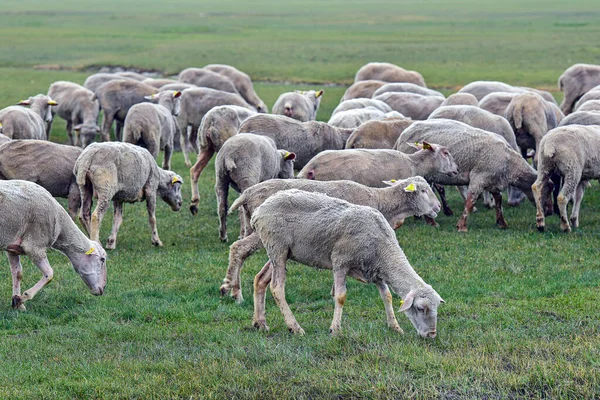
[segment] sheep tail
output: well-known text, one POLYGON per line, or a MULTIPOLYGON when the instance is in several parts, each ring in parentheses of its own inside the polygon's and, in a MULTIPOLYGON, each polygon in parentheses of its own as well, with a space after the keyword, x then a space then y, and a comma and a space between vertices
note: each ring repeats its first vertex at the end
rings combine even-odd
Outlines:
POLYGON ((232 213, 245 203, 246 198, 245 197, 244 193, 242 193, 233 203, 230 208, 228 212, 228 214, 231 214, 232 213))

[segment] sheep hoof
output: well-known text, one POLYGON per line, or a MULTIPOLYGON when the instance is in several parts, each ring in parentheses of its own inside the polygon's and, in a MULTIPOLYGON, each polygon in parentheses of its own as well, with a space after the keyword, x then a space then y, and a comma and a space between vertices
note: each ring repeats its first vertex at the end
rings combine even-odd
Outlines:
POLYGON ((398 325, 393 325, 395 326, 390 326, 391 329, 400 334, 404 334, 404 332, 400 326, 398 325))
POLYGON ((458 233, 459 232, 467 233, 468 232, 468 228, 465 226, 457 226, 458 233))
POLYGON ((267 332, 269 331, 269 327, 267 326, 265 321, 255 321, 253 324, 254 327, 260 331, 267 332))
POLYGON ((226 234, 224 237, 220 236, 220 241, 226 243, 228 242, 228 238, 226 234))
POLYGON ((190 211, 193 216, 196 216, 198 212, 198 208, 197 203, 191 203, 189 207, 190 211))
POLYGON ((232 294, 232 298, 234 299, 236 304, 242 304, 244 301, 242 294, 238 291, 237 293, 232 294))
POLYGON ((11 307, 18 310, 24 311, 27 309, 26 308, 21 297, 17 295, 12 296, 12 300, 11 307))
POLYGON ((220 293, 222 297, 226 295, 230 292, 231 288, 227 284, 223 284, 220 288, 220 293))
POLYGON ((288 328, 289 330, 292 334, 301 336, 305 335, 305 331, 299 326, 292 328, 288 328))
POLYGON ((538 225, 537 228, 539 232, 544 232, 545 228, 545 226, 543 225, 538 225))
POLYGON ((114 240, 111 240, 109 239, 106 244, 105 248, 109 250, 112 250, 116 248, 116 244, 114 240))
POLYGON ((154 246, 158 247, 162 247, 163 245, 163 244, 158 238, 157 240, 153 240, 152 243, 154 246))
POLYGON ((338 335, 341 331, 341 329, 337 328, 333 329, 335 328, 331 328, 330 327, 329 332, 332 336, 338 335))

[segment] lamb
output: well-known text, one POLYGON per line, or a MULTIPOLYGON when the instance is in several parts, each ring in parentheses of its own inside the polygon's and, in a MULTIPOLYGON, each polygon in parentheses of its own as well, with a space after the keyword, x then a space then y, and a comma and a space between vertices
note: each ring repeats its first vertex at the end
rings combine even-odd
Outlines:
POLYGON ((215 72, 202 68, 187 68, 179 73, 178 77, 178 81, 184 83, 192 84, 199 87, 204 87, 240 95, 232 81, 228 78, 215 72))
POLYGON ((303 91, 287 92, 280 95, 273 106, 273 114, 283 115, 297 120, 301 122, 305 122, 315 120, 323 93, 323 91, 317 91, 312 90, 308 91, 303 91))
POLYGON ((374 99, 383 101, 389 105, 394 110, 407 117, 417 120, 426 120, 432 112, 439 107, 444 100, 443 98, 435 96, 425 96, 413 93, 403 92, 388 92, 374 98, 374 99))
MULTIPOLYGON (((586 102, 579 106, 578 105, 577 111, 591 111, 600 112, 600 100, 587 100, 586 102)), ((600 94, 600 91, 598 91, 598 94, 600 94)))
POLYGON ((437 333, 437 311, 439 304, 445 302, 432 287, 426 284, 412 268, 398 244, 395 234, 380 212, 370 207, 356 205, 318 193, 309 193, 296 190, 289 190, 276 194, 263 203, 254 213, 251 222, 265 247, 270 260, 256 276, 254 282, 254 312, 253 325, 260 330, 268 330, 265 319, 265 298, 266 286, 270 283, 273 295, 283 314, 288 329, 293 333, 302 335, 304 332, 293 315, 285 298, 286 262, 288 258, 307 265, 332 270, 334 278, 333 296, 335 300, 334 316, 330 329, 331 334, 339 333, 341 326, 342 308, 346 300, 346 279, 348 275, 363 281, 375 283, 384 302, 388 326, 397 332, 402 332, 393 312, 391 293, 388 286, 404 299, 399 312, 404 312, 421 337, 435 338, 437 333))
POLYGON ((521 93, 525 91, 534 92, 542 96, 546 100, 556 104, 556 101, 550 92, 527 87, 516 87, 502 82, 494 81, 476 81, 468 84, 461 89, 460 89, 458 93, 468 93, 472 94, 480 101, 487 95, 494 92, 517 93, 521 93))
POLYGON ((510 185, 515 186, 526 194, 529 199, 533 200, 531 185, 537 177, 536 171, 517 152, 510 148, 507 142, 496 134, 472 127, 461 122, 443 119, 426 121, 417 122, 412 125, 401 134, 395 146, 397 150, 408 152, 414 151, 412 144, 418 141, 434 141, 447 148, 453 156, 458 166, 459 174, 452 176, 437 174, 431 177, 431 181, 441 184, 448 185, 468 186, 464 211, 457 225, 459 232, 467 232, 467 218, 473 210, 474 202, 485 189, 493 194, 496 211, 496 222, 501 229, 507 227, 502 210, 502 197, 501 192, 510 185))
MULTIPOLYGON (((80 146, 84 148, 94 141, 96 134, 100 132, 100 128, 97 124, 99 112, 99 105, 97 101, 92 100, 94 93, 80 85, 72 82, 64 81, 57 81, 50 85, 48 92, 48 96, 59 103, 53 110, 53 114, 56 113, 67 122, 66 129, 68 136, 70 145, 80 146), (73 140, 73 130, 75 133, 75 140, 73 140)), ((52 121, 47 124, 47 132, 49 133, 51 129, 52 121)))
POLYGON ((576 125, 600 125, 600 112, 592 111, 577 111, 572 113, 567 116, 560 122, 559 126, 576 125))
POLYGON ((564 97, 560 107, 565 116, 571 113, 576 102, 587 92, 598 85, 600 85, 600 65, 582 64, 576 64, 566 69, 559 78, 558 83, 559 89, 564 92, 564 97))
POLYGON ((35 183, 19 180, 0 181, 0 250, 5 250, 10 263, 13 283, 12 307, 24 311, 26 308, 24 303, 30 300, 48 283, 53 279, 53 270, 48 260, 46 251, 49 247, 64 253, 93 295, 102 295, 107 282, 106 253, 99 243, 88 239, 77 227, 60 204, 43 188, 35 183), (22 265, 19 258, 26 254, 40 270, 43 276, 35 285, 21 294, 22 265))
POLYGON ((160 79, 148 78, 141 81, 144 83, 148 85, 156 88, 159 89, 164 86, 170 84, 174 84, 178 83, 178 81, 173 79, 160 79))
POLYGON ((433 175, 446 174, 453 176, 458 174, 457 166, 452 155, 446 147, 424 141, 415 154, 407 154, 394 150, 380 150, 358 149, 335 151, 324 151, 313 158, 298 174, 298 178, 324 181, 343 180, 351 180, 372 187, 384 187, 383 181, 391 179, 402 179, 414 176, 421 176, 430 181, 433 175))
POLYGON ((237 134, 239 128, 243 121, 256 113, 246 108, 235 106, 219 106, 212 109, 206 113, 201 122, 197 137, 197 144, 199 151, 196 163, 191 167, 190 171, 192 194, 192 198, 190 206, 190 210, 193 215, 197 215, 199 200, 198 181, 201 173, 215 153, 219 152, 224 143, 231 137, 237 134))
POLYGON ((574 111, 579 111, 583 107, 590 102, 600 100, 600 86, 589 91, 582 96, 577 103, 574 109, 574 111))
POLYGON ((414 122, 411 118, 390 118, 388 119, 368 121, 361 125, 351 134, 346 143, 345 149, 363 148, 368 149, 392 149, 397 139, 404 130, 414 122))
POLYGON ((0 180, 24 180, 36 183, 44 188, 53 196, 68 199, 68 213, 74 221, 77 217, 81 202, 79 189, 73 172, 73 168, 78 157, 83 150, 78 147, 58 144, 43 140, 12 140, 0 146, 0 180))
POLYGON ((301 169, 316 155, 325 150, 339 150, 343 149, 348 138, 354 130, 333 127, 324 122, 310 121, 302 123, 284 116, 260 114, 250 117, 240 125, 239 132, 245 132, 269 137, 275 141, 278 149, 285 149, 296 154, 294 165, 296 169, 301 169))
POLYGON ((46 124, 52 120, 52 116, 51 107, 59 104, 49 97, 43 94, 39 94, 24 100, 20 101, 18 105, 31 107, 29 109, 22 107, 14 106, 10 106, 0 110, 0 125, 2 125, 2 133, 10 139, 34 139, 47 140, 50 132, 46 132, 46 124))
POLYGON ((177 119, 178 126, 181 131, 180 138, 180 144, 184 157, 186 166, 191 168, 191 164, 188 154, 188 147, 192 144, 197 145, 197 133, 204 115, 214 107, 224 105, 233 105, 246 108, 252 111, 257 111, 251 106, 240 96, 235 94, 207 88, 193 88, 182 91, 181 102, 181 111, 177 119))
POLYGON ((366 80, 364 81, 360 81, 353 84, 347 89, 341 99, 341 102, 357 98, 372 98, 375 91, 388 83, 380 80, 366 80))
POLYGON ((384 102, 372 99, 358 98, 344 101, 339 104, 332 112, 332 116, 339 112, 355 109, 360 109, 364 108, 371 107, 375 108, 384 113, 387 113, 392 111, 391 107, 384 102))
POLYGON ((87 89, 95 93, 99 87, 106 83, 110 81, 117 80, 132 80, 136 81, 137 80, 110 73, 95 73, 97 74, 90 75, 85 81, 83 86, 87 89))
POLYGON ((423 77, 419 72, 407 70, 396 65, 389 63, 371 62, 361 67, 357 72, 355 76, 355 82, 369 80, 378 80, 388 82, 406 82, 427 88, 423 77))
POLYGON ((215 191, 217 197, 219 220, 220 218, 219 234, 220 240, 226 242, 227 238, 226 221, 228 207, 227 202, 228 192, 230 184, 237 191, 242 193, 248 188, 260 182, 278 177, 283 178, 293 178, 293 161, 296 155, 285 150, 278 150, 273 140, 267 137, 256 135, 240 133, 227 140, 217 155, 215 163, 216 177, 215 191))
MULTIPOLYGON (((232 205, 230 213, 237 209, 243 214, 245 227, 250 228, 249 220, 254 211, 268 198, 281 191, 291 189, 297 189, 308 192, 316 192, 325 194, 331 197, 339 198, 354 204, 373 207, 382 213, 388 222, 394 229, 399 229, 406 217, 425 215, 431 218, 435 218, 440 210, 440 204, 428 184, 422 177, 417 176, 397 181, 385 181, 392 187, 380 188, 371 188, 352 181, 329 181, 325 182, 300 179, 273 179, 255 185, 243 192, 232 205)), ((233 243, 230 248, 228 272, 220 289, 223 296, 230 292, 237 303, 243 302, 240 284, 240 275, 244 260, 263 247, 257 233, 248 230, 243 238, 233 243)))
POLYGON ((115 249, 117 234, 123 218, 122 211, 124 202, 132 203, 146 200, 147 208, 152 235, 152 244, 156 246, 162 246, 156 227, 155 207, 157 194, 171 207, 173 211, 179 211, 182 205, 181 188, 183 181, 179 175, 159 168, 151 154, 144 148, 127 143, 115 142, 93 143, 84 150, 76 161, 73 171, 81 194, 81 219, 92 240, 98 241, 101 222, 109 206, 109 202, 113 200, 114 212, 112 231, 108 239, 106 249, 115 249), (98 198, 96 207, 92 215, 91 209, 93 196, 98 198))
POLYGON ((476 97, 469 93, 455 93, 447 97, 442 103, 440 107, 457 105, 461 105, 478 106, 478 101, 476 97))
POLYGON ((147 149, 155 159, 158 155, 160 150, 164 150, 164 156, 162 168, 167 170, 171 170, 171 157, 173 149, 173 139, 176 129, 176 123, 174 117, 180 114, 180 100, 181 92, 177 91, 162 91, 155 95, 148 96, 148 99, 158 102, 157 104, 147 103, 142 103, 132 106, 125 119, 123 141, 141 146, 147 149))
POLYGON ((260 98, 255 91, 251 80, 248 75, 232 66, 221 64, 209 64, 204 67, 204 69, 210 70, 226 77, 232 81, 238 92, 245 100, 249 104, 256 108, 258 113, 268 113, 268 109, 264 102, 260 98))
POLYGON ((354 129, 366 122, 372 120, 379 120, 387 118, 403 118, 403 115, 395 111, 385 113, 373 107, 365 107, 367 108, 352 109, 344 111, 341 111, 333 115, 327 123, 332 126, 340 128, 350 129, 354 129))
POLYGON ((372 97, 375 97, 381 94, 391 92, 408 92, 428 96, 435 96, 445 98, 443 94, 437 91, 433 90, 412 83, 404 82, 399 83, 387 83, 379 88, 374 92, 372 97))
POLYGON ((94 99, 97 99, 103 112, 102 133, 103 141, 110 141, 110 134, 113 122, 116 121, 115 137, 120 141, 122 140, 121 133, 126 116, 130 108, 136 104, 150 101, 146 97, 158 93, 158 89, 135 80, 129 79, 122 79, 107 82, 96 90, 94 99))

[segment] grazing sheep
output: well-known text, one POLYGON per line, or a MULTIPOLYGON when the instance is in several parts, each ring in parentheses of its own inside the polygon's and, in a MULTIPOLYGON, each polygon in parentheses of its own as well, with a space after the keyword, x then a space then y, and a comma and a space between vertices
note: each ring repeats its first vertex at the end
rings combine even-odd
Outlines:
POLYGON ((560 107, 565 116, 571 113, 575 104, 584 94, 600 84, 600 65, 582 64, 576 64, 566 69, 559 78, 558 83, 559 89, 564 92, 564 97, 560 107))
POLYGON ((267 137, 241 133, 232 137, 224 144, 215 161, 216 179, 215 190, 217 198, 219 219, 220 219, 219 234, 220 240, 226 242, 227 238, 226 221, 228 207, 227 202, 228 192, 230 184, 237 191, 242 193, 248 188, 260 182, 278 177, 286 179, 293 178, 293 161, 296 155, 285 150, 278 150, 273 140, 267 137))
POLYGON ((332 112, 332 116, 339 112, 355 109, 360 109, 364 108, 371 107, 375 108, 384 113, 387 113, 392 111, 391 107, 382 101, 371 99, 362 98, 353 99, 344 101, 339 104, 332 112))
POLYGON ((576 125, 600 125, 600 112, 594 111, 577 111, 572 113, 567 116, 560 122, 559 126, 576 125))
POLYGON ((251 117, 244 121, 238 131, 271 137, 275 142, 278 149, 285 149, 296 154, 294 168, 301 169, 316 155, 325 150, 339 150, 343 149, 348 138, 354 130, 333 127, 324 122, 314 121, 302 122, 280 115, 259 114, 251 117))
POLYGON ((556 101, 550 92, 527 87, 516 87, 502 82, 494 81, 476 81, 468 84, 461 89, 460 89, 458 93, 468 93, 472 94, 480 101, 487 95, 494 92, 517 93, 521 93, 527 91, 536 93, 542 96, 546 100, 556 104, 556 101))
POLYGON ((239 95, 238 91, 233 83, 229 78, 207 69, 201 68, 187 68, 179 73, 178 77, 178 81, 183 83, 192 84, 198 87, 204 87, 222 91, 239 95))
POLYGON ((180 100, 181 92, 177 91, 162 91, 147 98, 158 103, 157 104, 147 103, 142 103, 132 106, 125 120, 123 141, 129 143, 141 146, 147 149, 155 159, 158 155, 160 150, 164 150, 164 156, 162 168, 167 170, 171 170, 171 157, 173 149, 173 139, 176 129, 176 123, 174 117, 180 114, 180 100))
POLYGON ((447 97, 442 103, 440 107, 457 105, 461 105, 478 106, 478 101, 476 97, 469 93, 455 93, 447 97))
POLYGON ((46 252, 48 248, 56 249, 67 256, 73 266, 93 295, 102 295, 107 282, 106 253, 99 243, 88 239, 77 227, 59 203, 43 188, 35 183, 19 180, 0 181, 0 250, 6 251, 10 264, 13 281, 12 307, 21 310, 25 310, 25 302, 30 300, 48 283, 53 279, 53 270, 49 263, 46 252), (35 285, 21 294, 22 267, 20 261, 21 255, 27 255, 40 270, 43 276, 35 285))
POLYGON ((365 108, 352 109, 344 111, 341 111, 333 115, 327 123, 332 126, 340 128, 350 129, 354 129, 366 122, 372 120, 381 120, 387 118, 403 118, 403 115, 395 111, 385 113, 373 107, 367 107, 365 108))
POLYGON ((345 92, 341 99, 341 102, 357 98, 372 98, 375 91, 388 83, 383 81, 377 80, 367 80, 363 81, 356 82, 349 87, 345 92))
POLYGON ((434 219, 440 210, 440 205, 429 185, 423 178, 417 176, 393 182, 384 182, 392 187, 380 188, 371 188, 352 181, 315 181, 300 179, 273 179, 255 185, 243 192, 232 205, 229 214, 238 208, 242 214, 247 231, 243 232, 242 238, 231 245, 229 256, 229 265, 224 282, 220 289, 223 296, 231 291, 232 296, 240 304, 243 300, 240 283, 240 276, 244 260, 263 247, 257 232, 250 232, 249 220, 254 211, 268 198, 278 192, 290 189, 297 189, 308 192, 316 192, 325 194, 331 197, 342 199, 354 204, 373 207, 382 213, 388 222, 394 229, 398 229, 403 223, 404 219, 414 215, 419 216, 424 215, 434 219))
POLYGON ((375 97, 381 94, 391 92, 408 92, 428 96, 435 96, 445 98, 443 94, 437 91, 433 90, 412 83, 404 82, 399 83, 387 83, 379 88, 374 92, 372 97, 375 97))
MULTIPOLYGON (((99 105, 97 101, 92 100, 94 93, 80 85, 72 82, 64 81, 57 81, 50 85, 47 96, 53 99, 59 104, 53 109, 52 113, 57 114, 67 122, 66 129, 68 136, 70 145, 80 146, 84 148, 94 141, 96 134, 100 132, 98 125, 99 105), (73 140, 73 131, 75 131, 75 140, 73 140)), ((52 120, 47 125, 47 133, 51 132, 52 120)))
POLYGON ((404 130, 414 122, 411 118, 390 118, 389 119, 368 121, 360 126, 351 134, 346 143, 345 149, 363 148, 368 149, 392 149, 397 139, 404 130))
POLYGON ((190 171, 192 194, 192 198, 190 206, 190 210, 193 215, 197 215, 198 209, 199 197, 198 182, 200 175, 212 157, 214 153, 218 153, 222 146, 228 139, 237 134, 239 128, 243 121, 256 113, 246 108, 235 106, 219 106, 212 109, 206 113, 201 122, 197 137, 197 144, 199 151, 196 163, 191 167, 190 171))
POLYGON ((309 193, 296 190, 288 190, 276 194, 264 202, 254 213, 251 223, 266 248, 269 260, 254 279, 254 312, 253 325, 262 330, 268 330, 265 319, 265 299, 266 287, 270 283, 272 293, 283 315, 288 329, 293 333, 302 335, 304 332, 293 315, 285 298, 286 263, 288 258, 310 266, 332 270, 334 278, 333 295, 335 302, 334 316, 330 329, 331 334, 339 333, 341 326, 342 308, 346 300, 346 279, 348 275, 366 282, 373 282, 378 288, 385 307, 388 326, 397 332, 402 332, 393 312, 391 293, 388 286, 404 300, 398 312, 404 312, 421 337, 435 338, 437 333, 437 308, 443 300, 431 286, 426 284, 412 268, 398 244, 395 234, 381 213, 370 207, 356 205, 318 193, 309 193))
MULTIPOLYGON (((584 94, 579 100, 574 108, 574 111, 578 111, 581 110, 584 106, 588 105, 588 107, 591 107, 588 103, 596 101, 596 102, 600 100, 600 87, 597 87, 593 89, 584 94)), ((582 109, 588 111, 591 109, 587 108, 582 109)), ((593 106, 591 106, 592 108, 596 108, 593 106)))
POLYGON ((163 86, 170 84, 174 84, 178 83, 178 81, 173 79, 160 79, 148 78, 141 81, 144 83, 148 85, 156 88, 159 89, 163 86))
POLYGON ((170 205, 173 211, 178 211, 181 207, 182 202, 180 189, 183 182, 180 176, 170 171, 159 168, 151 154, 146 149, 127 143, 113 142, 93 143, 84 150, 75 163, 74 172, 81 195, 81 218, 92 240, 98 241, 101 222, 112 200, 114 208, 114 213, 112 230, 107 242, 106 249, 115 249, 117 234, 123 219, 122 211, 124 202, 132 203, 146 200, 147 207, 152 235, 152 244, 156 246, 163 246, 157 233, 155 212, 156 200, 157 195, 170 205), (98 201, 93 215, 91 211, 93 197, 97 197, 98 201))
POLYGON ((137 80, 121 76, 117 74, 111 73, 95 73, 97 74, 90 75, 85 81, 83 86, 87 89, 95 93, 99 87, 108 82, 114 80, 120 80, 127 79, 137 81, 137 80))
POLYGON ((429 180, 432 175, 445 174, 452 176, 458 175, 457 166, 447 147, 425 142, 420 146, 420 150, 413 154, 407 154, 394 150, 379 150, 361 149, 324 151, 313 158, 298 174, 298 178, 324 181, 343 180, 350 180, 371 187, 384 187, 383 181, 391 179, 403 179, 413 176, 421 176, 429 180))
POLYGON ((370 80, 378 80, 386 82, 406 82, 427 88, 423 77, 419 72, 407 70, 391 63, 371 62, 361 67, 357 72, 355 76, 355 82, 370 80))
POLYGON ((9 138, 14 139, 34 139, 47 140, 49 135, 46 131, 47 124, 52 120, 52 116, 51 107, 59 104, 51 98, 43 94, 39 94, 21 101, 17 105, 24 106, 29 106, 29 109, 22 107, 14 106, 10 106, 0 110, 0 125, 2 125, 2 133, 9 138))
POLYGON ((233 105, 246 108, 252 111, 257 111, 252 106, 247 103, 242 97, 236 94, 221 91, 208 88, 194 88, 183 90, 181 98, 181 111, 177 119, 178 126, 181 131, 180 138, 180 144, 184 157, 186 166, 191 168, 191 164, 188 154, 188 149, 191 145, 195 152, 199 150, 193 146, 197 146, 197 135, 202 119, 206 113, 216 106, 229 105, 233 105))
MULTIPOLYGON (((588 100, 580 106, 578 106, 577 111, 587 111, 600 112, 600 100, 588 100)), ((600 95, 600 90, 599 93, 600 95)))
POLYGON ((309 91, 303 91, 287 92, 280 95, 273 106, 272 114, 284 115, 290 118, 295 119, 301 122, 305 122, 315 120, 323 93, 323 91, 317 91, 311 90, 309 91))
POLYGON ((135 80, 130 79, 124 80, 122 79, 109 81, 97 89, 95 93, 95 97, 98 101, 103 112, 102 133, 103 141, 110 141, 110 134, 113 122, 116 120, 115 136, 118 141, 122 141, 122 130, 125 119, 128 112, 131 107, 136 104, 150 101, 146 97, 158 93, 158 89, 135 80))
POLYGON ((451 176, 437 174, 431 177, 431 181, 441 184, 463 186, 468 185, 464 211, 457 225, 459 232, 467 232, 467 218, 473 210, 474 203, 482 192, 486 190, 492 193, 494 199, 496 212, 496 223, 502 228, 507 228, 502 209, 502 191, 512 185, 523 191, 529 199, 533 200, 531 185, 535 180, 537 175, 534 169, 517 152, 510 148, 507 142, 496 134, 472 127, 461 122, 445 119, 417 122, 412 125, 401 134, 395 146, 397 150, 409 152, 415 151, 411 143, 423 141, 434 141, 447 148, 455 159, 458 166, 459 175, 451 176))
POLYGON ((43 140, 13 140, 0 146, 0 180, 12 180, 16 179, 34 182, 50 192, 53 197, 67 198, 69 214, 73 220, 77 217, 81 202, 79 189, 73 172, 73 168, 78 157, 83 150, 78 147, 58 144, 43 140))
POLYGON ((425 96, 413 93, 403 92, 389 92, 375 97, 376 100, 380 100, 388 104, 393 110, 397 111, 403 115, 414 120, 424 120, 428 118, 431 113, 441 105, 445 98, 434 96, 425 96))
POLYGON ((170 90, 181 91, 188 89, 190 89, 199 88, 195 85, 189 84, 176 82, 176 83, 167 84, 160 87, 160 91, 170 90))
POLYGON ((255 91, 251 80, 249 76, 243 72, 232 66, 221 64, 209 64, 204 67, 204 69, 210 70, 226 77, 232 81, 238 92, 246 101, 249 104, 256 108, 259 113, 268 113, 268 109, 264 102, 260 98, 255 91))

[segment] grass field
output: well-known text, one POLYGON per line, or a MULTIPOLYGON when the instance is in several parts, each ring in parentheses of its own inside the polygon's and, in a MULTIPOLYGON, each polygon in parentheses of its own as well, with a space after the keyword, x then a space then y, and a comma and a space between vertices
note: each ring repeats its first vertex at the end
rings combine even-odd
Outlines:
MULTIPOLYGON (((307 336, 290 336, 270 293, 267 298, 267 318, 271 331, 265 334, 252 330, 252 278, 267 260, 264 250, 249 259, 241 276, 246 303, 239 305, 217 293, 227 266, 228 246, 218 241, 213 162, 201 177, 200 215, 193 217, 185 207, 177 214, 162 202, 157 209, 158 229, 164 248, 152 248, 144 204, 126 205, 117 249, 108 254, 109 281, 104 297, 92 297, 62 254, 50 252, 55 278, 21 313, 10 309, 11 281, 7 258, 3 258, 0 276, 0 399, 51 398, 262 398, 600 398, 600 261, 600 192, 595 181, 583 201, 580 228, 568 236, 559 232, 557 217, 549 217, 544 235, 535 230, 535 208, 530 204, 505 209, 509 230, 496 229, 493 211, 482 207, 470 218, 468 235, 455 232, 456 217, 440 216, 438 230, 411 219, 396 234, 413 267, 448 302, 440 307, 436 341, 420 340, 406 317, 397 316, 405 334, 400 336, 386 328, 383 306, 375 286, 349 281, 342 334, 333 338, 327 333, 333 312, 331 272, 316 270, 290 262, 286 292, 291 307, 307 336)), ((403 2, 312 1, 308 2, 232 1, 93 1, 57 0, 50 2, 3 0, 0 4, 0 108, 47 89, 51 82, 63 79, 82 82, 95 66, 120 65, 176 73, 182 68, 213 63, 230 63, 251 74, 258 92, 270 108, 279 94, 292 88, 322 87, 323 83, 350 84, 357 69, 368 61, 388 61, 422 72, 429 86, 449 93, 471 80, 494 79, 553 90, 559 100, 556 79, 571 63, 600 63, 600 11, 587 1, 457 1, 403 2)), ((327 87, 318 119, 327 120, 346 86, 327 87)), ((25 288, 39 279, 39 271, 27 260, 24 267, 25 288)), ((54 123, 51 140, 65 143, 64 121, 54 123)), ((174 155, 173 170, 188 178, 181 153, 174 155)), ((458 214, 462 205, 456 191, 449 190, 451 206, 458 214)), ((236 237, 237 218, 229 218, 229 238, 236 237)), ((107 239, 112 218, 106 217, 101 236, 107 239)), ((191 196, 187 178, 183 194, 186 206, 191 196)))

